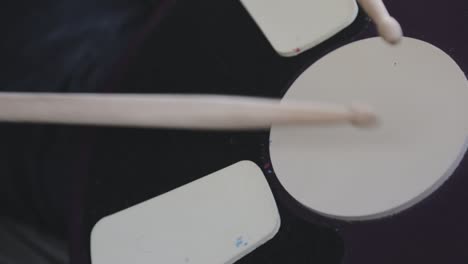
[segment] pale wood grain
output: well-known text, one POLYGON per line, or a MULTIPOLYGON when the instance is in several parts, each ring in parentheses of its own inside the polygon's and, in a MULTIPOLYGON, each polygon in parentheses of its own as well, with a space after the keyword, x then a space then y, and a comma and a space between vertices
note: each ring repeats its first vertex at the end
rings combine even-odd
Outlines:
POLYGON ((375 115, 365 107, 347 106, 332 104, 301 102, 290 102, 282 104, 279 100, 261 98, 230 96, 204 95, 176 95, 98 94, 68 94, 46 93, 0 93, 0 121, 13 122, 23 122, 69 124, 99 125, 164 128, 195 129, 252 129, 269 128, 272 123, 286 125, 315 125, 349 123, 359 126, 366 126, 375 123, 376 119, 375 115))

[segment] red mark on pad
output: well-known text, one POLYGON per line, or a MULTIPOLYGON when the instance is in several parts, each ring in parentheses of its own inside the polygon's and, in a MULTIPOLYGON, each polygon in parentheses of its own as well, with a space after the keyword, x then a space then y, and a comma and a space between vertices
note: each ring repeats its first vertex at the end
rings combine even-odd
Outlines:
POLYGON ((294 48, 294 52, 298 53, 302 51, 301 50, 300 48, 296 48, 295 50, 294 48))

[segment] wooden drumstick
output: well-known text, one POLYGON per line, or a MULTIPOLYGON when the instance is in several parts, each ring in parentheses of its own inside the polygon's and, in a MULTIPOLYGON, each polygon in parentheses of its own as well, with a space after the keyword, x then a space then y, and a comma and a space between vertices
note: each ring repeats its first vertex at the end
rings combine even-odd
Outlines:
POLYGON ((359 3, 366 12, 369 15, 376 25, 379 33, 386 41, 393 44, 398 43, 402 39, 403 35, 402 29, 400 25, 397 20, 390 15, 385 6, 382 0, 358 0, 359 3))
POLYGON ((331 104, 318 104, 302 102, 282 104, 279 100, 273 99, 233 96, 199 95, 125 94, 69 94, 47 93, 7 93, 0 93, 0 121, 15 122, 99 125, 193 129, 212 129, 219 130, 234 129, 250 129, 269 128, 272 123, 287 125, 328 124, 349 122, 357 126, 367 126, 375 123, 376 117, 372 112, 363 107, 349 107, 331 104))

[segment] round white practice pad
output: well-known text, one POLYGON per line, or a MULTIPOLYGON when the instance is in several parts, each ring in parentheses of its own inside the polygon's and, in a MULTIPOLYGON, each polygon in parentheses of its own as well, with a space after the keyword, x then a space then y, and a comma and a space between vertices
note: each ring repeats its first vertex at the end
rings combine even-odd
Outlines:
POLYGON ((298 201, 312 210, 331 217, 348 220, 362 220, 376 218, 395 213, 412 205, 426 197, 446 180, 458 165, 466 150, 466 141, 468 133, 468 83, 464 74, 454 61, 439 49, 423 41, 407 38, 398 46, 389 46, 377 37, 352 43, 329 54, 306 70, 294 83, 285 96, 283 102, 300 100, 349 104, 353 102, 365 103, 372 107, 378 115, 380 123, 377 128, 364 129, 348 126, 272 127, 270 153, 274 170, 285 189, 298 201))

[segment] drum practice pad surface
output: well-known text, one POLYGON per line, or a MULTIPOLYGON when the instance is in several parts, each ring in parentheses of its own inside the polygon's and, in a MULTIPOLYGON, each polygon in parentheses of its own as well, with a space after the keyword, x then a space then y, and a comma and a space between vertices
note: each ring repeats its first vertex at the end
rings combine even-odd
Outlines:
POLYGON ((300 100, 341 103, 361 102, 371 105, 380 118, 380 123, 377 128, 365 130, 347 126, 315 127, 282 127, 273 125, 270 136, 271 142, 270 153, 274 171, 286 191, 302 204, 314 211, 324 215, 346 220, 363 220, 377 218, 396 213, 422 200, 443 184, 457 166, 466 150, 466 138, 468 130, 468 85, 465 75, 455 62, 441 50, 423 41, 407 38, 400 44, 394 47, 387 45, 379 38, 371 38, 347 45, 327 55, 309 68, 295 81, 282 101, 300 100))

